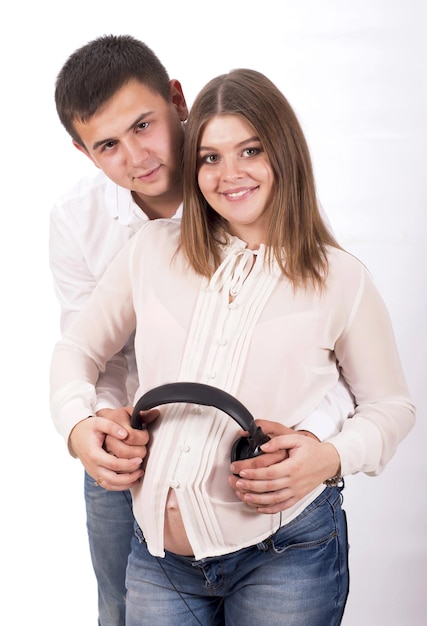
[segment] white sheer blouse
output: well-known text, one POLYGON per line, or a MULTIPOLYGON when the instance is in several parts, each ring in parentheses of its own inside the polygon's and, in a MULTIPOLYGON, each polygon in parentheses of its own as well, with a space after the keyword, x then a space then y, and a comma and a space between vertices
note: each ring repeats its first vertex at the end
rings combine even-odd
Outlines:
MULTIPOLYGON (((95 384, 100 371, 136 328, 135 347, 140 385, 137 396, 158 385, 178 381, 196 381, 219 387, 236 396, 255 417, 280 422, 290 427, 303 428, 305 420, 337 382, 340 368, 357 402, 355 416, 346 420, 341 432, 330 439, 340 455, 342 473, 380 473, 414 423, 414 407, 409 396, 387 311, 364 266, 352 256, 335 248, 329 251, 330 267, 325 289, 321 292, 309 288, 296 291, 277 268, 266 269, 263 246, 255 254, 235 237, 224 250, 224 260, 210 282, 191 271, 178 251, 179 225, 171 220, 155 220, 142 227, 112 263, 80 315, 54 350, 51 373, 51 401, 53 420, 65 437, 77 422, 93 414, 96 404, 95 384)), ((161 417, 150 428, 150 452, 143 481, 133 492, 134 512, 152 554, 163 556, 163 517, 168 490, 174 488, 195 559, 224 554, 257 543, 299 514, 324 488, 323 484, 281 516, 258 514, 237 499, 228 483, 231 448, 240 428, 231 418, 211 407, 177 404, 161 407, 161 417)))

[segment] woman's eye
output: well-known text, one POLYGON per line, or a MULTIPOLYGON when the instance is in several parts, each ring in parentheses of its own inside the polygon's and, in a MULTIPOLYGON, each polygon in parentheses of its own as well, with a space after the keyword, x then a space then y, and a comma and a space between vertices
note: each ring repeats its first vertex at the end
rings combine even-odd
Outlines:
POLYGON ((216 163, 218 159, 216 155, 214 154, 209 154, 207 155, 202 157, 201 161, 203 162, 201 163, 206 163, 211 164, 216 163))
POLYGON ((260 151, 260 149, 259 148, 255 148, 251 147, 253 148, 246 148, 243 153, 245 157, 246 156, 253 156, 257 155, 260 151))

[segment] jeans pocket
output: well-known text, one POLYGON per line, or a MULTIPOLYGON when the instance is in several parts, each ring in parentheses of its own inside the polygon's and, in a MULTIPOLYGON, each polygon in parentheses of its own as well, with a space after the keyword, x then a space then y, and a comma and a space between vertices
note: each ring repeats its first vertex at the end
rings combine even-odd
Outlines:
POLYGON ((340 494, 337 489, 328 489, 323 492, 305 509, 293 520, 286 524, 264 542, 265 548, 278 555, 289 550, 297 550, 314 548, 323 546, 338 536, 339 528, 339 520, 342 515, 340 494))
POLYGON ((141 529, 137 523, 135 521, 134 528, 134 535, 140 544, 145 543, 145 538, 141 529))

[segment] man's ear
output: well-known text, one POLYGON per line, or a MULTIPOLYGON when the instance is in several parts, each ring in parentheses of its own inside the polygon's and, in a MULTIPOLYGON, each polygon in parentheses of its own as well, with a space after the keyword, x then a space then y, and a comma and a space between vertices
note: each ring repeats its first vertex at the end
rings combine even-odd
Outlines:
POLYGON ((77 149, 88 157, 97 168, 99 168, 99 166, 92 156, 90 154, 86 149, 85 147, 80 144, 75 140, 72 140, 72 143, 76 149, 77 149))
POLYGON ((170 82, 170 93, 172 104, 176 107, 179 117, 181 121, 185 121, 188 116, 188 109, 183 91, 180 82, 176 79, 172 79, 170 82))

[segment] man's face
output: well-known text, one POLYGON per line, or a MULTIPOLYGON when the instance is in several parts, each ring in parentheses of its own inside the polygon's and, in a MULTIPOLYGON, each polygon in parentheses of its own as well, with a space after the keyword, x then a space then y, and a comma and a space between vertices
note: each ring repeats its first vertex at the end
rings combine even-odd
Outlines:
POLYGON ((168 197, 179 189, 180 194, 181 149, 183 134, 182 122, 187 116, 187 109, 180 85, 177 81, 171 81, 171 99, 167 101, 138 81, 132 80, 123 86, 100 110, 85 123, 75 121, 75 127, 86 148, 74 144, 81 150, 115 183, 134 192, 143 202, 146 197, 148 202, 155 197, 162 196, 168 197))

